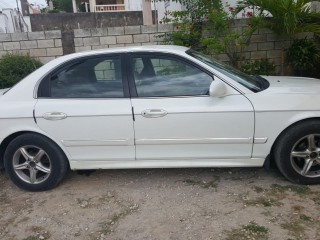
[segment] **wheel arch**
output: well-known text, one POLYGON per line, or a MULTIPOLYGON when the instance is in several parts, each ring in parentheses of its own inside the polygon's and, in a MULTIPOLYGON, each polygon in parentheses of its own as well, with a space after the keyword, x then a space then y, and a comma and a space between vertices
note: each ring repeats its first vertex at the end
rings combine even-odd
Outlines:
POLYGON ((24 134, 29 133, 43 136, 43 137, 47 138, 51 141, 58 146, 68 160, 68 167, 70 170, 70 163, 68 155, 64 149, 62 148, 60 144, 59 144, 53 139, 44 134, 37 132, 33 131, 29 131, 25 130, 27 131, 18 131, 11 134, 4 138, 2 142, 0 144, 0 169, 4 169, 4 164, 3 162, 4 158, 4 154, 6 150, 6 149, 12 140, 13 140, 19 136, 23 135, 24 134))
POLYGON ((277 145, 279 141, 286 133, 288 131, 292 128, 296 126, 297 125, 312 121, 315 121, 320 122, 320 117, 309 117, 311 118, 302 119, 293 123, 292 124, 288 126, 283 130, 281 132, 277 137, 273 143, 271 148, 270 153, 267 158, 269 157, 269 159, 265 161, 270 161, 270 163, 268 163, 272 166, 275 166, 274 156, 274 152, 275 148, 277 145))

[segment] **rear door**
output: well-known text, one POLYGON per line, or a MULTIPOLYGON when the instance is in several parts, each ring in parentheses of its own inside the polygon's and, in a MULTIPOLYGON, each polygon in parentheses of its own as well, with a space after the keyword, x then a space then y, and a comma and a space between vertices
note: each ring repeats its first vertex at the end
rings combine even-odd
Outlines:
POLYGON ((35 107, 35 115, 38 126, 46 132, 56 140, 61 142, 71 156, 70 162, 81 168, 92 168, 103 167, 107 161, 134 160, 135 158, 134 136, 132 112, 122 57, 121 55, 105 55, 79 59, 68 63, 61 67, 51 74, 40 84, 37 103, 35 107))

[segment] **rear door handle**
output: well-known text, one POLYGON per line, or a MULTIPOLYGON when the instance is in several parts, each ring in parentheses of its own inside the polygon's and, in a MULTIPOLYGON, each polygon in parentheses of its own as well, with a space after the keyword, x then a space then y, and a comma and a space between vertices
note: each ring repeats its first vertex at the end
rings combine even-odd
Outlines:
POLYGON ((44 113, 43 116, 44 119, 49 120, 62 120, 66 118, 67 118, 67 114, 60 112, 47 112, 49 113, 44 113))
POLYGON ((148 109, 143 111, 142 112, 142 116, 148 118, 156 118, 163 117, 167 115, 167 111, 160 109, 148 109))

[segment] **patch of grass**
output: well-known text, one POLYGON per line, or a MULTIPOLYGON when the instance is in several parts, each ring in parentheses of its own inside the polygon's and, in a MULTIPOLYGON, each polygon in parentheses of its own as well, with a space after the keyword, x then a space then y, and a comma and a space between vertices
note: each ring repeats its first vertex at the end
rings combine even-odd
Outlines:
POLYGON ((84 199, 85 198, 81 199, 83 198, 77 198, 77 202, 81 208, 88 208, 92 205, 90 201, 91 201, 92 198, 88 198, 84 199))
POLYGON ((263 188, 256 186, 253 187, 255 192, 257 193, 261 193, 265 190, 263 188))
POLYGON ((258 206, 258 205, 266 207, 278 206, 281 205, 278 201, 275 200, 270 198, 260 197, 258 198, 257 198, 253 200, 246 200, 244 201, 246 205, 253 206, 258 206))
POLYGON ((262 226, 259 225, 254 222, 251 222, 247 225, 243 226, 243 229, 253 233, 260 234, 264 234, 268 233, 268 229, 266 227, 262 226))
POLYGON ((316 205, 320 205, 320 197, 316 197, 312 198, 312 199, 316 205))
POLYGON ((262 240, 267 240, 268 238, 268 232, 269 232, 268 228, 265 227, 257 224, 254 222, 250 222, 249 224, 245 225, 240 228, 236 229, 232 229, 231 231, 227 231, 227 235, 226 240, 245 240, 249 239, 262 240))
POLYGON ((44 230, 44 228, 39 226, 31 226, 29 229, 33 232, 38 233, 44 230))
POLYGON ((285 229, 289 232, 289 236, 290 235, 297 239, 306 239, 304 238, 303 237, 306 229, 305 228, 301 223, 300 221, 296 220, 290 220, 285 222, 281 224, 280 223, 281 228, 285 229))
POLYGON ((306 215, 302 214, 302 216, 301 214, 299 218, 303 221, 307 222, 311 222, 314 220, 312 218, 306 215))
POLYGON ((271 192, 274 193, 283 193, 289 189, 285 186, 284 186, 277 184, 272 184, 271 187, 271 192))
POLYGON ((116 226, 119 221, 132 213, 137 210, 138 210, 139 206, 137 205, 132 205, 128 207, 127 207, 122 211, 119 213, 113 214, 107 221, 103 222, 100 223, 101 228, 100 233, 106 234, 110 234, 113 230, 113 227, 116 226))
POLYGON ((277 184, 272 184, 271 187, 271 192, 274 193, 285 193, 286 191, 290 191, 295 193, 299 195, 307 195, 312 193, 311 189, 307 186, 299 185, 288 185, 284 186, 277 184))
POLYGON ((296 205, 292 206, 292 209, 296 212, 301 212, 304 208, 304 207, 299 205, 296 205))
POLYGON ((307 195, 313 192, 311 190, 308 186, 298 185, 290 185, 288 186, 291 191, 300 195, 307 195))
POLYGON ((195 186, 195 185, 200 187, 203 188, 207 189, 212 188, 217 189, 219 180, 219 178, 215 178, 217 179, 211 181, 197 180, 189 179, 183 180, 183 184, 184 182, 185 184, 195 186))

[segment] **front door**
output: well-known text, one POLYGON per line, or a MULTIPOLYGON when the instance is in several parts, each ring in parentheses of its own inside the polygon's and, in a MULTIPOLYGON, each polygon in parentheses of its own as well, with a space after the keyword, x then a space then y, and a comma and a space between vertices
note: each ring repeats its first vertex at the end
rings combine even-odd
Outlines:
POLYGON ((135 130, 136 160, 192 160, 219 159, 221 165, 227 166, 228 162, 234 164, 234 159, 246 159, 251 157, 254 128, 254 112, 251 104, 244 96, 238 93, 221 98, 210 97, 208 93, 209 87, 214 79, 212 75, 192 63, 170 54, 155 55, 145 54, 133 54, 131 57, 132 81, 136 86, 130 90, 135 96, 132 100, 134 111, 135 120, 134 124, 135 130))
POLYGON ((105 161, 135 160, 134 136, 132 112, 131 102, 126 91, 122 61, 120 55, 105 55, 94 57, 84 58, 70 62, 51 74, 40 84, 37 103, 35 107, 35 115, 38 126, 62 144, 71 156, 70 163, 77 168, 96 168, 103 167, 105 161))

